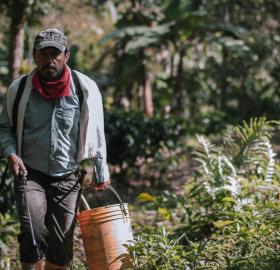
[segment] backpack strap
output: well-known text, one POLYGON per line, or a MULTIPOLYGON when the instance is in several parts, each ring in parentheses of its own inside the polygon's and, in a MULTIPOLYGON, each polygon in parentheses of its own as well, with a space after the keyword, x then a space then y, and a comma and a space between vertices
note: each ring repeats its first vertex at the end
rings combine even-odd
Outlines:
POLYGON ((74 84, 76 88, 76 92, 78 96, 80 109, 81 111, 83 100, 83 94, 82 90, 78 77, 77 73, 73 70, 71 70, 71 72, 74 84))
POLYGON ((15 133, 16 132, 17 124, 17 119, 18 109, 19 103, 21 99, 25 86, 28 75, 24 75, 21 80, 19 84, 19 85, 15 100, 14 100, 12 112, 12 129, 15 133))

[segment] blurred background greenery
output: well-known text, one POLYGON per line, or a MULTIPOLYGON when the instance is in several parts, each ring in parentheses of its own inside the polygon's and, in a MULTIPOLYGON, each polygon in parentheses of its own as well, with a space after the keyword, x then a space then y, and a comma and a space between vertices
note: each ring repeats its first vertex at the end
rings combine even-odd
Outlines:
POLYGON ((33 68, 32 50, 34 37, 42 28, 55 27, 62 29, 68 36, 71 55, 69 66, 78 69, 87 74, 98 82, 104 96, 106 108, 116 107, 125 110, 141 110, 148 116, 160 115, 168 117, 174 115, 184 117, 190 132, 214 132, 219 130, 227 123, 237 123, 255 116, 266 116, 271 119, 279 114, 279 43, 280 39, 278 13, 280 8, 278 1, 248 0, 245 4, 241 1, 219 0, 210 1, 202 0, 192 0, 100 1, 73 0, 67 1, 42 0, 38 1, 27 0, 1 1, 0 72, 3 92, 11 80, 33 68))
MULTIPOLYGON (((137 205, 135 198, 141 191, 152 196, 161 194, 163 190, 168 190, 184 197, 183 185, 192 179, 198 177, 194 169, 196 162, 190 153, 200 145, 194 135, 199 134, 206 135, 219 145, 223 145, 222 134, 232 126, 240 125, 244 121, 264 117, 269 121, 278 119, 280 112, 280 72, 279 46, 280 42, 280 2, 273 0, 125 0, 12 0, 6 1, 0 0, 0 105, 2 106, 7 87, 12 80, 34 68, 32 53, 34 36, 42 29, 53 27, 59 28, 67 34, 70 53, 69 66, 86 74, 98 83, 104 100, 106 137, 108 146, 108 160, 111 168, 113 184, 120 190, 126 201, 137 205)), ((0 249, 7 255, 7 235, 15 234, 17 227, 12 232, 2 231, 6 224, 16 224, 12 187, 12 180, 9 176, 0 195, 1 226, 0 249)), ((212 228, 218 228, 213 225, 219 219, 215 216, 197 226, 190 222, 185 228, 192 229, 200 240, 206 229, 208 237, 212 228)), ((267 155, 274 160, 278 157, 279 140, 276 131, 270 137, 275 152, 275 156, 267 155)), ((171 266, 156 268, 147 264, 142 268, 138 262, 139 269, 178 269, 177 262, 171 266)), ((202 251, 197 241, 183 246, 193 247, 192 254, 202 251)), ((249 269, 247 263, 240 267, 239 262, 228 269, 249 269)), ((193 262, 185 269, 200 269, 197 263, 193 262)), ((168 214, 169 206, 160 210, 161 215, 168 214)), ((160 229, 159 236, 167 241, 167 235, 160 229)), ((1 168, 4 169, 5 160, 1 160, 1 168)), ((226 203, 219 197, 218 202, 226 203)), ((185 261, 178 264, 187 265, 185 261)), ((179 256, 186 258, 180 252, 179 256)), ((260 176, 256 174, 254 179, 260 176)))

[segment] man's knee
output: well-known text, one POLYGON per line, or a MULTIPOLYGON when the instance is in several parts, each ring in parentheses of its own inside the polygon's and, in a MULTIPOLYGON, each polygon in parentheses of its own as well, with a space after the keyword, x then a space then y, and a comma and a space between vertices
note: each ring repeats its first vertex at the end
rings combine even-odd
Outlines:
POLYGON ((40 260, 34 263, 26 263, 22 262, 21 264, 22 268, 22 270, 44 270, 45 264, 44 260, 40 260))

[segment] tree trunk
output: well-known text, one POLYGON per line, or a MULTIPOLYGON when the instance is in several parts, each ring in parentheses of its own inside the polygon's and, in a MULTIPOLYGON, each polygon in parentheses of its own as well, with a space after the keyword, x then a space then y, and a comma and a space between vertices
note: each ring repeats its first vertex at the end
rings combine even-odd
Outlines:
MULTIPOLYGON (((221 87, 220 106, 221 111, 226 112, 227 110, 227 103, 228 85, 227 77, 228 75, 228 69, 227 65, 228 57, 228 50, 225 44, 222 44, 222 56, 221 75, 221 87)), ((230 16, 229 11, 227 6, 225 6, 224 15, 224 23, 229 24, 230 22, 230 16)))
POLYGON ((17 78, 18 78, 20 71, 20 67, 22 62, 24 49, 24 27, 25 23, 24 8, 20 5, 17 4, 17 1, 13 1, 15 2, 11 7, 11 11, 10 13, 14 16, 11 16, 10 31, 10 43, 9 66, 9 76, 10 82, 17 78))
MULTIPOLYGON (((139 81, 138 96, 139 96, 140 106, 148 117, 152 117, 154 114, 153 98, 152 91, 151 79, 146 67, 145 60, 143 60, 142 64, 141 62, 139 81)), ((141 58, 144 59, 144 54, 145 53, 141 53, 141 58)))
POLYGON ((221 75, 221 88, 220 105, 220 109, 224 112, 226 112, 227 108, 227 91, 228 87, 227 76, 227 62, 228 54, 227 49, 224 44, 222 48, 222 56, 221 75))
POLYGON ((152 88, 150 74, 146 74, 145 82, 143 91, 144 105, 144 110, 145 114, 149 117, 152 117, 154 114, 153 97, 152 92, 152 88))
POLYGON ((183 77, 183 61, 185 54, 185 50, 184 48, 180 50, 179 61, 176 75, 174 78, 173 89, 173 93, 172 112, 173 112, 178 115, 182 115, 184 112, 184 96, 183 77))
POLYGON ((246 90, 245 81, 245 76, 241 75, 240 78, 240 88, 241 94, 240 92, 239 107, 239 114, 241 118, 242 119, 246 119, 247 121, 248 107, 248 101, 249 103, 248 95, 246 90))

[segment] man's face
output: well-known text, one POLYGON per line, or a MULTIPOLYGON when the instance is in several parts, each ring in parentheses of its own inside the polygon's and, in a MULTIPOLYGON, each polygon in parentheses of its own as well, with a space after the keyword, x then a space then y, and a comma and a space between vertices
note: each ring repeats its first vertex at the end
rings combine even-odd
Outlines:
POLYGON ((67 62, 69 57, 69 53, 62 52, 56 48, 54 47, 47 47, 40 50, 36 50, 34 53, 34 59, 38 70, 44 79, 48 81, 53 81, 59 78, 67 62))

